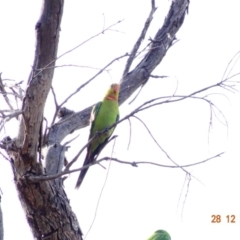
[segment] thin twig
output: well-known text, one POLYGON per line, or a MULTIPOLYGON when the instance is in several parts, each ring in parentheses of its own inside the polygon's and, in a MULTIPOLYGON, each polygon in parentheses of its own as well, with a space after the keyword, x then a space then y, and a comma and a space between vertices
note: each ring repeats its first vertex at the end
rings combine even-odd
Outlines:
MULTIPOLYGON (((59 65, 47 67, 48 68, 54 68, 69 67, 75 67, 84 68, 88 68, 92 70, 92 69, 95 70, 101 70, 101 68, 92 67, 83 65, 71 64, 62 64, 64 65, 59 65)), ((103 70, 106 71, 110 71, 108 70, 103 70)))
MULTIPOLYGON (((148 127, 147 126, 139 117, 135 116, 132 116, 135 118, 140 121, 148 132, 151 137, 153 140, 165 155, 169 160, 177 166, 180 167, 170 156, 161 146, 155 138, 148 127)), ((191 175, 190 173, 183 168, 181 167, 182 170, 188 174, 191 175)))
POLYGON ((79 134, 70 140, 64 143, 63 146, 65 146, 69 144, 75 140, 81 135, 79 134))
POLYGON ((132 128, 131 121, 132 120, 128 119, 129 125, 129 140, 127 150, 129 150, 131 142, 132 134, 132 128))
POLYGON ((54 102, 56 110, 57 111, 58 111, 59 105, 58 106, 56 95, 53 87, 51 87, 52 95, 53 93, 54 102))
POLYGON ((165 96, 156 98, 149 100, 142 104, 130 113, 123 118, 121 119, 117 122, 108 127, 108 129, 110 129, 114 127, 120 123, 133 116, 137 113, 147 109, 151 108, 155 106, 164 104, 169 103, 173 103, 184 100, 189 98, 194 99, 198 99, 206 101, 209 103, 211 103, 216 108, 219 110, 215 105, 208 100, 202 97, 194 96, 197 94, 207 90, 210 88, 219 86, 220 85, 216 84, 209 87, 209 88, 207 87, 203 89, 199 90, 188 95, 178 95, 172 96, 174 95, 169 96, 165 96), (160 100, 162 99, 168 99, 158 102, 155 101, 160 100), (152 103, 155 102, 157 103, 152 103))
POLYGON ((188 178, 187 187, 186 193, 184 199, 184 201, 182 207, 181 217, 182 219, 184 207, 186 202, 189 191, 191 179, 191 175, 186 175, 186 178, 188 178))
POLYGON ((9 121, 13 118, 15 117, 17 118, 21 113, 22 115, 22 110, 18 110, 12 113, 7 115, 3 115, 3 112, 2 115, 4 116, 0 117, 4 119, 0 121, 0 133, 3 127, 4 127, 5 123, 9 121))
POLYGON ((180 193, 178 200, 177 209, 178 210, 180 203, 181 198, 183 193, 184 188, 187 176, 187 175, 186 173, 183 185, 181 190, 180 193))
POLYGON ((35 69, 39 71, 33 78, 34 78, 39 75, 42 71, 48 67, 57 60, 69 53, 75 50, 91 40, 95 38, 109 30, 114 26, 122 22, 124 20, 120 20, 115 23, 109 26, 105 29, 91 37, 84 41, 78 45, 62 54, 55 59, 53 60, 44 67, 40 69, 35 69))
POLYGON ((133 103, 139 95, 140 94, 142 90, 144 85, 141 85, 139 90, 133 99, 128 103, 129 105, 133 103))
MULTIPOLYGON (((109 175, 111 163, 111 161, 110 159, 109 166, 107 172, 102 188, 98 199, 97 204, 95 211, 94 217, 92 222, 84 238, 84 240, 85 240, 93 225, 95 221, 97 215, 97 211, 99 207, 101 197, 103 193, 103 191, 104 189, 109 175)), ((115 139, 112 150, 111 155, 111 159, 112 157, 116 141, 116 139, 115 139)))
POLYGON ((239 59, 240 55, 240 51, 238 51, 232 58, 229 62, 225 70, 223 75, 222 80, 223 81, 227 72, 227 71, 230 67, 231 64, 236 57, 237 59, 235 61, 235 62, 227 75, 228 77, 229 75, 239 59))
POLYGON ((96 138, 97 134, 93 134, 95 135, 83 146, 73 159, 73 160, 70 161, 65 168, 65 170, 63 171, 68 172, 73 163, 75 163, 84 150, 84 149, 88 147, 92 141, 96 138))
POLYGON ((3 158, 9 162, 10 162, 10 159, 7 157, 1 152, 0 151, 0 156, 1 154, 3 158))
POLYGON ((170 76, 161 75, 163 76, 155 75, 150 75, 151 78, 168 78, 170 76))
POLYGON ((7 98, 9 97, 6 95, 10 93, 7 93, 3 84, 2 79, 1 77, 2 73, 0 73, 0 92, 2 93, 5 100, 5 101, 11 110, 13 110, 14 109, 10 102, 11 101, 7 98))

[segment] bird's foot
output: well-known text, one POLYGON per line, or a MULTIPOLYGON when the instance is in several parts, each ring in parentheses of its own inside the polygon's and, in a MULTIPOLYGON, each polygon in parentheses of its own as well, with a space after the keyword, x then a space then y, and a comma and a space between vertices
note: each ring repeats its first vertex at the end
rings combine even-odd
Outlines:
POLYGON ((100 131, 96 131, 95 134, 96 138, 99 138, 100 134, 100 131))
POLYGON ((110 128, 108 127, 107 126, 104 130, 104 135, 109 136, 109 134, 110 128))

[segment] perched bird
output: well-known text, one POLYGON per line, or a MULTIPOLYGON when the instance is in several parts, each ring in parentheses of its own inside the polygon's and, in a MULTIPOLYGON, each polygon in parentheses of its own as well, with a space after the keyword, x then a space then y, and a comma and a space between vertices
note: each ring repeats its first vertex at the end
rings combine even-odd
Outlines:
POLYGON ((158 230, 156 231, 155 231, 153 235, 149 238, 146 240, 171 240, 171 238, 168 232, 164 230, 158 230))
MULTIPOLYGON (((106 129, 119 120, 119 115, 118 98, 119 94, 120 86, 119 84, 112 84, 106 94, 102 102, 98 103, 93 109, 92 114, 94 117, 91 127, 90 131, 89 140, 94 137, 95 133, 106 129)), ((95 161, 97 157, 106 144, 108 140, 114 131, 114 127, 106 132, 95 137, 88 147, 86 157, 83 166, 91 163, 95 161)), ((88 168, 81 170, 77 183, 75 188, 79 188, 88 170, 88 168)))

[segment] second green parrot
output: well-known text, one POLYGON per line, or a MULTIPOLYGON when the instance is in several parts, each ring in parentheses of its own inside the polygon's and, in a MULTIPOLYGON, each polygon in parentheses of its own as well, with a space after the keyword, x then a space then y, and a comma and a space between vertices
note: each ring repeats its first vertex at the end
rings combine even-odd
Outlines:
MULTIPOLYGON (((93 109, 93 113, 94 119, 92 123, 90 131, 89 140, 94 137, 95 133, 103 130, 109 127, 113 124, 118 121, 119 117, 119 108, 118 101, 120 86, 119 84, 112 84, 106 94, 102 102, 98 103, 93 109)), ((108 140, 112 134, 115 128, 110 128, 107 132, 95 137, 89 145, 87 149, 87 154, 83 166, 91 163, 95 161, 97 157, 106 144, 108 140)), ((81 170, 77 183, 75 188, 79 188, 88 170, 88 168, 81 170)))
POLYGON ((156 231, 155 231, 153 235, 146 240, 171 240, 171 238, 168 232, 164 230, 158 230, 156 231))

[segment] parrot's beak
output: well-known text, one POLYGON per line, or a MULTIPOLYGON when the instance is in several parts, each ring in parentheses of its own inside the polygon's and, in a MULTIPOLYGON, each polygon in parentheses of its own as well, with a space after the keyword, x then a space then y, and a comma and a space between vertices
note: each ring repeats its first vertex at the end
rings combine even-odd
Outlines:
POLYGON ((113 87, 114 93, 118 92, 119 88, 119 85, 115 84, 117 85, 114 85, 114 89, 113 87))

